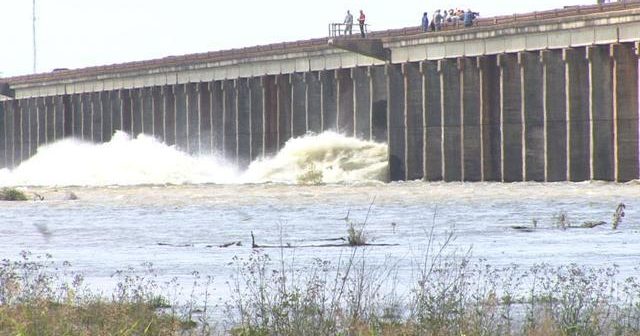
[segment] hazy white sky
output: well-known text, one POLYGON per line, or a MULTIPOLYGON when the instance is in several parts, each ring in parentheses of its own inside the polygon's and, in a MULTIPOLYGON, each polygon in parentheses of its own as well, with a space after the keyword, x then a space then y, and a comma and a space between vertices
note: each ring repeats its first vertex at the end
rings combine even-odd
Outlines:
MULTIPOLYGON (((378 30, 419 25, 423 11, 431 12, 436 8, 472 8, 484 17, 557 8, 569 5, 594 4, 596 0, 449 0, 429 1, 403 0, 399 1, 307 0, 60 0, 36 0, 37 34, 37 72, 48 72, 55 68, 77 68, 157 58, 167 56, 234 48, 326 36, 329 22, 341 22, 348 8, 354 12, 363 9, 373 30, 378 30)), ((4 77, 31 73, 33 68, 32 47, 32 0, 0 0, 0 77, 4 77)))

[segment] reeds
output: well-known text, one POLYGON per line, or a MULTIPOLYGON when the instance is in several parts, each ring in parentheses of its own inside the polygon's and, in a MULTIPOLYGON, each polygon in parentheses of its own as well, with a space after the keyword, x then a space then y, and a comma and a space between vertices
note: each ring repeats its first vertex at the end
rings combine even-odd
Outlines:
POLYGON ((66 272, 66 263, 61 269, 50 260, 51 256, 34 256, 27 252, 22 252, 22 259, 17 261, 3 260, 0 264, 0 335, 42 336, 77 335, 161 335, 196 334, 195 323, 185 315, 178 314, 174 309, 165 309, 171 306, 165 297, 155 293, 158 288, 153 279, 140 274, 134 275, 124 272, 117 274, 118 284, 110 299, 93 293, 85 286, 83 276, 66 272))
POLYGON ((26 195, 21 191, 15 188, 5 188, 7 187, 0 189, 0 201, 26 201, 27 199, 26 195))
MULTIPOLYGON (((187 302, 179 304, 177 298, 167 294, 177 283, 157 284, 152 264, 145 264, 142 269, 127 269, 116 273, 117 285, 110 295, 95 294, 85 286, 83 277, 53 263, 49 255, 35 256, 25 251, 19 261, 3 260, 0 264, 0 335, 311 335, 528 335, 640 335, 640 282, 635 275, 622 277, 618 266, 594 267, 573 264, 558 266, 540 264, 524 268, 514 265, 493 266, 482 260, 474 260, 470 250, 456 247, 454 231, 437 236, 433 225, 426 233, 424 250, 413 261, 413 277, 399 278, 396 262, 390 259, 381 266, 370 264, 370 247, 356 246, 345 248, 339 258, 328 260, 317 258, 306 264, 297 264, 293 255, 284 254, 285 249, 253 249, 248 258, 235 257, 230 266, 235 269, 229 283, 231 293, 216 320, 212 320, 207 303, 209 294, 196 298, 193 291, 187 302), (268 251, 274 252, 274 260, 268 251)), ((207 286, 198 273, 194 274, 194 287, 207 286)))

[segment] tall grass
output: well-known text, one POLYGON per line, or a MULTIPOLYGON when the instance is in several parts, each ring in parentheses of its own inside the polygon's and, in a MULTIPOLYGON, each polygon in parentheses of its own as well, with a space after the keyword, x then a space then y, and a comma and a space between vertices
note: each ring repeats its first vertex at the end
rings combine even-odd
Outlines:
POLYGON ((21 191, 15 188, 5 188, 7 187, 0 189, 0 201, 25 201, 27 200, 27 196, 21 191))
MULTIPOLYGON (((390 259, 382 266, 369 264, 371 247, 349 247, 335 260, 314 259, 310 264, 297 264, 293 255, 287 256, 282 249, 256 249, 246 258, 235 257, 230 266, 235 270, 229 281, 231 293, 219 313, 212 315, 207 303, 209 292, 205 291, 204 297, 196 297, 193 292, 186 303, 177 304, 176 282, 158 284, 152 264, 145 264, 141 270, 127 269, 116 273, 117 284, 110 294, 97 294, 88 289, 82 276, 68 271, 68 265, 53 264, 50 256, 35 256, 25 251, 19 261, 3 260, 0 264, 0 335, 314 335, 635 335, 640 335, 640 282, 636 276, 622 277, 618 266, 590 267, 573 264, 560 266, 540 264, 525 268, 514 265, 493 266, 482 260, 474 260, 471 251, 455 247, 453 232, 437 238, 432 227, 426 234, 424 249, 414 261, 413 277, 399 279, 396 264, 390 259), (277 252, 273 257, 267 251, 277 252)), ((194 272, 194 287, 208 288, 209 279, 194 272)))
POLYGON ((148 270, 134 273, 130 270, 116 274, 118 283, 110 298, 94 293, 87 288, 81 275, 67 272, 67 263, 61 268, 51 261, 51 256, 34 256, 30 253, 22 252, 22 259, 16 261, 4 260, 0 261, 0 335, 40 336, 79 335, 159 335, 196 334, 208 326, 202 323, 199 330, 187 315, 181 314, 173 309, 162 309, 172 306, 165 297, 158 294, 159 288, 152 275, 150 264, 148 270))

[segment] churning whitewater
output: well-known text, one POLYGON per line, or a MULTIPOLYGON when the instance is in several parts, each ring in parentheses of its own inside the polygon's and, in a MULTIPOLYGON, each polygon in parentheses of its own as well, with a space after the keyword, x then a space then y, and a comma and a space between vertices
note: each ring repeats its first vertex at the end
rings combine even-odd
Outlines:
POLYGON ((13 170, 0 169, 0 186, 85 186, 191 184, 213 183, 218 184, 262 183, 271 182, 292 184, 301 183, 344 183, 382 181, 386 178, 387 164, 387 145, 365 141, 330 132, 290 139, 276 156, 255 160, 246 171, 241 171, 235 166, 215 155, 203 155, 193 156, 181 151, 174 146, 169 146, 150 136, 141 134, 134 138, 123 132, 117 131, 110 142, 99 144, 90 143, 71 138, 38 148, 37 154, 13 170))

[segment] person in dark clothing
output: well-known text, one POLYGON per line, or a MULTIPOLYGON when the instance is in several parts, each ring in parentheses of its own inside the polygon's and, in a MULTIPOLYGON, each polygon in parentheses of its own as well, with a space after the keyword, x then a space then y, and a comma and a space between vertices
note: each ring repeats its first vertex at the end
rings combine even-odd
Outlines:
POLYGON ((361 36, 363 38, 365 38, 365 18, 366 18, 364 13, 361 9, 360 11, 360 15, 358 19, 359 24, 360 28, 361 36))
POLYGON ((436 10, 433 20, 435 28, 435 31, 439 31, 442 29, 442 25, 444 20, 444 18, 441 13, 440 10, 436 10))
POLYGON ((477 19, 475 18, 480 15, 476 12, 472 12, 469 8, 464 14, 464 26, 467 27, 472 27, 475 19, 477 19))
POLYGON ((426 12, 424 12, 422 19, 421 27, 423 32, 427 32, 429 28, 429 24, 428 13, 426 12))

